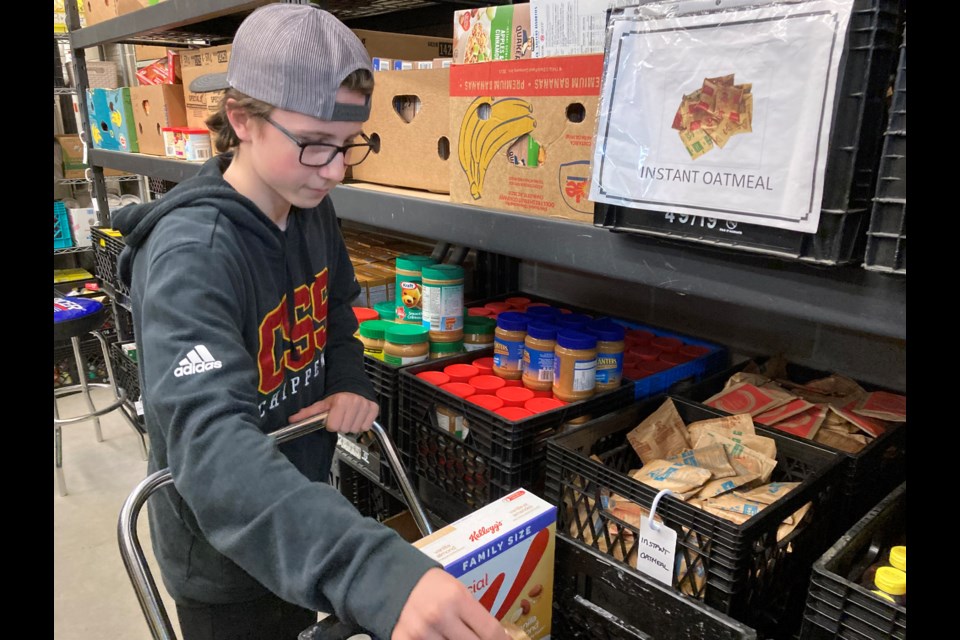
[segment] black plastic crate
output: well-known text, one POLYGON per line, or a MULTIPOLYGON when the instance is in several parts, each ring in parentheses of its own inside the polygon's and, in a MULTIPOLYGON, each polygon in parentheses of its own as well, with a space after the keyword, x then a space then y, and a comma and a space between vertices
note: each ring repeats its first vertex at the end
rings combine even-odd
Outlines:
MULTIPOLYGON (((740 526, 668 495, 661 500, 656 512, 666 525, 677 531, 677 565, 674 588, 765 634, 781 637, 793 636, 799 627, 803 601, 791 597, 791 590, 806 588, 812 564, 830 543, 834 526, 831 518, 842 484, 838 454, 818 446, 772 433, 767 435, 776 441, 778 462, 770 480, 800 482, 799 487, 740 526), (776 539, 781 522, 809 502, 813 504, 802 522, 781 540, 776 539)), ((659 491, 627 476, 628 471, 643 466, 625 435, 661 405, 664 397, 638 403, 548 441, 546 498, 559 506, 557 529, 589 545, 616 561, 622 573, 641 576, 635 568, 639 528, 607 511, 605 499, 612 492, 648 509, 659 491), (602 462, 589 458, 596 454, 602 462)), ((685 424, 718 416, 718 412, 677 397, 672 398, 685 424)))
POLYGON ((877 184, 869 228, 864 265, 865 269, 906 275, 906 28, 900 54, 900 60, 894 87, 889 123, 885 134, 877 184))
POLYGON ((127 399, 131 402, 139 401, 141 394, 138 369, 138 364, 129 358, 122 347, 127 344, 132 344, 134 341, 125 341, 112 344, 110 348, 111 363, 117 386, 125 390, 127 399))
POLYGON ((117 267, 119 256, 125 245, 122 238, 111 234, 114 230, 103 227, 91 227, 91 238, 96 267, 96 275, 106 284, 122 295, 129 295, 129 288, 118 279, 117 267))
POLYGON ((418 479, 421 500, 446 521, 452 521, 520 487, 537 493, 543 485, 547 439, 557 433, 558 428, 572 420, 586 416, 601 416, 633 402, 633 384, 625 381, 620 388, 512 423, 490 411, 447 392, 416 377, 417 373, 492 355, 492 347, 447 359, 405 367, 400 374, 400 410, 398 442, 402 460, 409 473, 418 479), (469 429, 468 437, 462 440, 438 427, 437 406, 443 406, 464 417, 469 429))
POLYGON ((560 640, 756 640, 756 631, 694 599, 678 593, 672 589, 643 575, 625 572, 606 555, 559 531, 556 535, 552 638, 560 640))
POLYGON ((858 576, 852 575, 884 549, 888 548, 896 537, 906 532, 906 483, 892 492, 845 534, 814 564, 800 636, 800 640, 831 640, 837 638, 852 640, 904 640, 906 636, 906 607, 893 604, 875 596, 855 582, 858 576))
POLYGON ((829 145, 819 226, 817 232, 811 234, 697 216, 647 211, 597 203, 593 224, 615 230, 640 233, 826 265, 833 265, 860 261, 867 243, 863 233, 868 223, 885 118, 885 93, 890 75, 896 70, 899 0, 855 0, 848 29, 847 40, 841 59, 829 145))
MULTIPOLYGON (((84 372, 87 382, 103 383, 108 381, 107 370, 100 342, 93 336, 87 336, 79 340, 80 353, 84 368, 84 372)), ((80 383, 75 359, 70 341, 55 343, 53 364, 54 370, 54 388, 80 383)), ((109 348, 112 339, 108 336, 104 336, 109 348)))
MULTIPOLYGON (((851 454, 820 443, 816 444, 843 457, 842 470, 844 479, 842 491, 845 498, 842 508, 838 508, 835 519, 838 533, 842 532, 906 478, 906 423, 894 425, 857 453, 851 454)), ((688 388, 680 395, 696 402, 701 402, 721 391, 729 377, 745 368, 752 361, 745 361, 688 388)), ((830 375, 831 373, 787 362, 787 374, 790 380, 801 384, 830 375)), ((809 440, 756 423, 754 428, 766 435, 773 433, 801 442, 811 442, 809 440)), ((858 381, 866 391, 889 390, 858 381)), ((766 362, 766 358, 759 358, 755 360, 761 366, 766 362)))
POLYGON ((331 484, 356 507, 362 515, 382 521, 400 513, 406 509, 405 503, 400 499, 350 463, 337 452, 334 457, 331 469, 331 484))

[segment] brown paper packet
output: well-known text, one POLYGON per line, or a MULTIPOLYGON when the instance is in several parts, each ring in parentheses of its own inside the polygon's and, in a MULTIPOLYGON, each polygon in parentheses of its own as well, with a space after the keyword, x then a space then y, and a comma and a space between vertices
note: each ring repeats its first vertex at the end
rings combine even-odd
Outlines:
POLYGON ((627 434, 627 440, 640 459, 645 464, 652 460, 661 460, 690 448, 685 425, 672 400, 668 398, 658 409, 627 434))
POLYGON ((691 444, 695 444, 702 435, 704 429, 709 428, 714 431, 728 436, 733 435, 756 434, 754 422, 750 414, 745 413, 692 422, 687 427, 688 439, 691 444))
POLYGON ((787 402, 792 399, 776 392, 768 392, 763 389, 749 383, 741 383, 727 388, 704 401, 703 404, 734 414, 748 413, 752 416, 768 411, 787 402))
POLYGON ((691 128, 679 132, 680 139, 692 159, 696 159, 702 156, 712 149, 714 145, 712 139, 707 132, 701 129, 695 129, 691 128))
POLYGON ((739 476, 754 473, 759 474, 761 482, 768 482, 777 463, 776 459, 767 456, 729 438, 706 430, 699 445, 702 446, 708 443, 703 440, 709 438, 724 445, 729 459, 739 476))
MULTIPOLYGON (((712 427, 707 427, 695 445, 698 449, 713 443, 719 443, 724 445, 739 444, 752 450, 768 458, 776 460, 776 441, 772 438, 755 434, 729 434, 717 431, 712 427)), ((728 458, 731 453, 728 449, 728 458)))
POLYGON ((708 512, 730 520, 739 524, 743 524, 766 507, 767 505, 735 497, 731 494, 726 494, 713 498, 707 499, 703 504, 703 509, 708 512))
POLYGON ((676 463, 672 463, 665 460, 655 460, 644 465, 643 468, 631 475, 632 478, 658 490, 668 489, 679 495, 679 497, 703 486, 711 478, 711 472, 702 468, 676 463))
POLYGON ((906 422, 906 396, 883 391, 866 393, 852 409, 857 414, 890 422, 906 422))
POLYGON ((724 447, 718 443, 697 449, 689 449, 665 459, 670 462, 677 462, 710 470, 713 479, 724 478, 736 475, 736 471, 729 462, 724 447))
POLYGON ((888 428, 887 423, 879 419, 856 414, 852 409, 855 405, 855 401, 843 407, 837 407, 830 404, 830 410, 850 422, 854 424, 863 432, 874 438, 883 434, 888 428))
POLYGON ((744 499, 767 504, 772 504, 786 495, 801 484, 800 482, 772 482, 747 490, 738 490, 733 492, 733 495, 744 499))
POLYGON ((738 488, 749 485, 755 481, 760 479, 760 473, 749 473, 742 475, 736 475, 731 477, 720 479, 710 481, 704 485, 697 495, 699 499, 704 500, 718 496, 732 491, 738 488))
POLYGON ((865 447, 867 443, 861 440, 862 436, 846 434, 828 429, 821 428, 815 435, 813 439, 814 441, 848 453, 858 453, 865 447))
POLYGON ((800 398, 794 398, 793 400, 781 406, 758 415, 755 419, 758 423, 768 426, 774 425, 777 423, 807 411, 816 406, 800 398))
POLYGON ((812 502, 808 502, 795 512, 789 516, 778 526, 777 537, 777 542, 781 541, 786 537, 799 525, 810 510, 812 506, 812 502))

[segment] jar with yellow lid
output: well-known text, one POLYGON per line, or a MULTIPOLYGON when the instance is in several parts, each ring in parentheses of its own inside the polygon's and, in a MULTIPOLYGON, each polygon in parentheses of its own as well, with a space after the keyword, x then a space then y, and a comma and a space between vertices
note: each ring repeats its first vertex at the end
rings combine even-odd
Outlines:
POLYGON ((557 335, 557 344, 555 350, 555 362, 553 386, 554 396, 566 402, 575 402, 592 397, 595 392, 597 357, 597 339, 591 335, 571 330, 558 330, 557 335))
POLYGON ((392 323, 377 319, 364 321, 359 325, 358 336, 364 347, 364 355, 380 360, 384 360, 384 355, 383 351, 384 345, 385 331, 392 323))
POLYGON ((524 386, 529 389, 539 391, 550 391, 553 385, 556 338, 556 328, 551 325, 543 323, 529 322, 527 328, 527 333, 524 344, 522 381, 524 386))
POLYGON ((597 338, 597 356, 596 381, 595 388, 598 393, 618 388, 621 384, 625 344, 625 327, 609 319, 602 319, 589 322, 586 327, 586 333, 593 335, 597 338))
POLYGON ((463 336, 464 349, 469 352, 479 350, 490 347, 494 345, 494 335, 497 324, 496 320, 492 318, 477 316, 469 316, 464 319, 464 338, 463 336))
POLYGON ((451 342, 462 341, 464 333, 464 314, 463 305, 464 271, 462 266, 449 264, 440 264, 422 267, 422 325, 428 328, 431 342, 451 342))
POLYGON ((393 323, 385 329, 383 350, 385 363, 397 366, 402 366, 427 361, 429 354, 428 331, 425 327, 405 324, 393 323))
POLYGON ((437 264, 434 259, 429 256, 413 255, 405 255, 396 257, 395 268, 396 273, 395 294, 395 321, 410 324, 422 325, 422 267, 437 264))
POLYGON ((527 317, 521 312, 502 312, 498 315, 494 341, 494 361, 493 370, 495 375, 512 380, 520 380, 522 376, 524 342, 527 331, 527 317))

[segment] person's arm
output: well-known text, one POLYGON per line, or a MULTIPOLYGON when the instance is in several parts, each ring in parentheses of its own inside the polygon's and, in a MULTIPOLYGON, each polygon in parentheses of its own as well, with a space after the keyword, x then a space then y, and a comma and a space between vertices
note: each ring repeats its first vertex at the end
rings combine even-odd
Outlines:
POLYGON ((225 250, 208 241, 169 242, 169 248, 139 257, 148 260, 149 290, 143 292, 142 333, 144 393, 161 428, 173 481, 209 543, 274 593, 289 601, 314 610, 333 611, 341 618, 356 621, 380 636, 389 637, 411 591, 423 575, 437 564, 376 521, 361 516, 345 497, 326 483, 309 482, 278 449, 272 439, 260 431, 257 386, 257 363, 245 347, 239 326, 247 310, 247 269, 239 261, 240 252, 225 250), (181 361, 192 362, 191 351, 211 366, 198 373, 186 374, 181 361))

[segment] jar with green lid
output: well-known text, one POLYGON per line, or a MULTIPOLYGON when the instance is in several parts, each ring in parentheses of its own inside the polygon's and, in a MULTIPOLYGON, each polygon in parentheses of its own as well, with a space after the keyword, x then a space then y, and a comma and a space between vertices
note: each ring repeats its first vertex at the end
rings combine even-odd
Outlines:
POLYGON ((386 328, 393 323, 377 319, 379 320, 368 320, 363 322, 359 325, 358 336, 364 346, 364 355, 380 360, 384 360, 383 348, 386 328))
POLYGON ((431 360, 443 358, 464 353, 464 345, 461 340, 456 342, 430 342, 429 347, 429 359, 431 360))
POLYGON ((429 256, 413 255, 405 255, 396 257, 396 273, 395 296, 395 321, 412 324, 421 325, 423 321, 422 310, 423 301, 422 280, 422 267, 437 264, 434 259, 429 256))
POLYGON ((383 350, 385 363, 395 366, 402 366, 427 361, 429 354, 428 331, 425 327, 398 323, 393 323, 385 329, 383 350))
POLYGON ((396 315, 396 303, 392 300, 379 302, 373 305, 375 310, 379 313, 379 319, 392 322, 395 321, 396 315))
POLYGON ((468 352, 484 349, 493 346, 495 337, 494 334, 497 324, 496 320, 492 318, 479 316, 469 316, 464 319, 464 330, 463 341, 464 349, 468 352))
POLYGON ((462 266, 449 264, 440 264, 422 267, 422 325, 428 328, 431 342, 453 342, 462 341, 464 313, 463 301, 464 271, 462 266))

